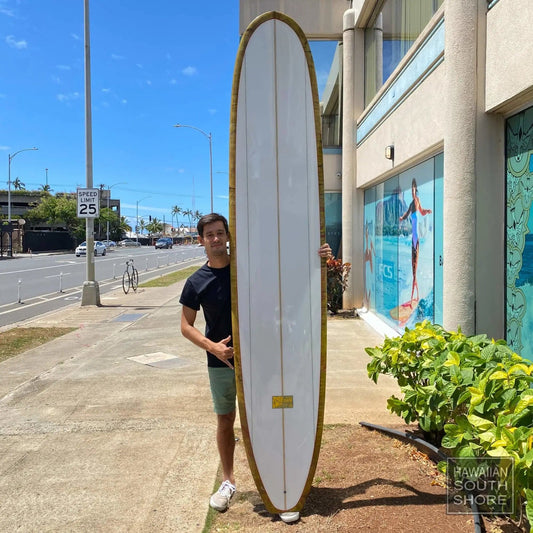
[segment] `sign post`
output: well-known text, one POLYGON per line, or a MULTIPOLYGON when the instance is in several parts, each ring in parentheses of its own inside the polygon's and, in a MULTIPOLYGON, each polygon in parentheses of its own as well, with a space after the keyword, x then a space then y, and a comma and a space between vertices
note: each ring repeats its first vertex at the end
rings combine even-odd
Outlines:
POLYGON ((94 218, 98 216, 99 210, 99 192, 95 197, 89 191, 94 191, 93 186, 92 138, 91 94, 90 51, 89 0, 84 0, 84 23, 85 45, 85 133, 86 155, 86 190, 79 189, 87 194, 78 195, 78 214, 86 218, 86 241, 87 247, 86 264, 87 278, 83 285, 81 306, 93 305, 101 306, 100 299, 99 286, 95 279, 94 250, 94 218))

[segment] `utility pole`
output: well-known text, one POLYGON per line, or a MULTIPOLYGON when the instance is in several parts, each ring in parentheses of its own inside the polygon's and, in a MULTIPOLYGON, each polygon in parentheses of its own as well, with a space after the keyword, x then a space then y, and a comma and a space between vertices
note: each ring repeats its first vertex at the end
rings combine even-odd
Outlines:
MULTIPOLYGON (((85 123, 86 145, 86 187, 89 189, 93 187, 92 144, 92 125, 91 102, 91 82, 90 59, 90 35, 89 12, 89 0, 84 0, 84 19, 85 41, 85 123)), ((94 250, 94 218, 86 218, 86 280, 83 285, 81 306, 94 305, 101 306, 100 299, 99 286, 95 279, 94 250)))

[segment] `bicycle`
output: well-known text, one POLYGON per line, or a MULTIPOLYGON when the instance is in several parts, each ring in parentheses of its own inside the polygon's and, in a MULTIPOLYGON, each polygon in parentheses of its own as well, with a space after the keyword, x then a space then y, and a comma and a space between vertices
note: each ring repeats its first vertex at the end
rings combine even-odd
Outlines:
POLYGON ((126 269, 124 272, 122 279, 122 287, 125 294, 129 292, 130 286, 135 291, 137 290, 139 277, 137 269, 134 266, 134 259, 130 259, 126 261, 126 269))

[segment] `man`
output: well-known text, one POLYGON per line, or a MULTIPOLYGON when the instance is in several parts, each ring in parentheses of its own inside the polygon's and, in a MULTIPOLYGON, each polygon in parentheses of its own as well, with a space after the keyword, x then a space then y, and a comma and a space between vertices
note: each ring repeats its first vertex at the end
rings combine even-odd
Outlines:
MULTIPOLYGON (((227 243, 229 239, 229 230, 227 220, 221 215, 213 213, 201 217, 197 226, 199 243, 204 246, 208 261, 186 281, 179 301, 182 305, 181 332, 190 341, 207 351, 208 369, 211 390, 215 412, 217 416, 217 445, 222 465, 223 481, 218 491, 210 497, 210 506, 219 511, 226 511, 236 489, 233 469, 235 445, 234 424, 236 412, 236 389, 233 362, 234 351, 232 345, 230 259, 227 251, 227 243), (194 326, 199 308, 203 308, 206 324, 205 335, 194 326)), ((326 258, 331 256, 331 250, 328 244, 323 244, 319 251, 319 255, 326 258)))

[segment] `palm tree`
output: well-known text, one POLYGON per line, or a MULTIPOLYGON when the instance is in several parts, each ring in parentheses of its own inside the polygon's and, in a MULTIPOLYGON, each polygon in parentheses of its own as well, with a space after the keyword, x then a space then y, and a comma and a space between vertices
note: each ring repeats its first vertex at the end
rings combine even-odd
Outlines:
POLYGON ((121 216, 120 219, 119 226, 121 233, 131 232, 133 230, 132 229, 127 220, 125 216, 121 216))
POLYGON ((146 227, 149 232, 149 236, 150 235, 158 233, 161 233, 163 229, 163 224, 160 220, 155 217, 152 220, 146 227))
POLYGON ((193 215, 194 220, 198 221, 203 215, 202 213, 197 210, 196 210, 193 215))
POLYGON ((141 234, 142 234, 144 230, 147 226, 146 222, 142 217, 139 221, 139 228, 137 229, 139 232, 139 229, 141 234))
POLYGON ((22 182, 18 176, 12 183, 15 190, 21 190, 25 189, 25 183, 22 182))
POLYGON ((172 217, 176 216, 176 226, 179 226, 179 222, 178 215, 182 213, 182 209, 177 205, 176 205, 172 207, 171 212, 172 217))
POLYGON ((44 184, 46 185, 41 185, 39 190, 43 191, 44 192, 50 192, 52 191, 50 185, 48 184, 44 184))
POLYGON ((189 221, 189 233, 191 233, 191 229, 192 223, 191 219, 194 215, 193 211, 191 209, 187 209, 182 211, 182 214, 188 217, 189 221))

